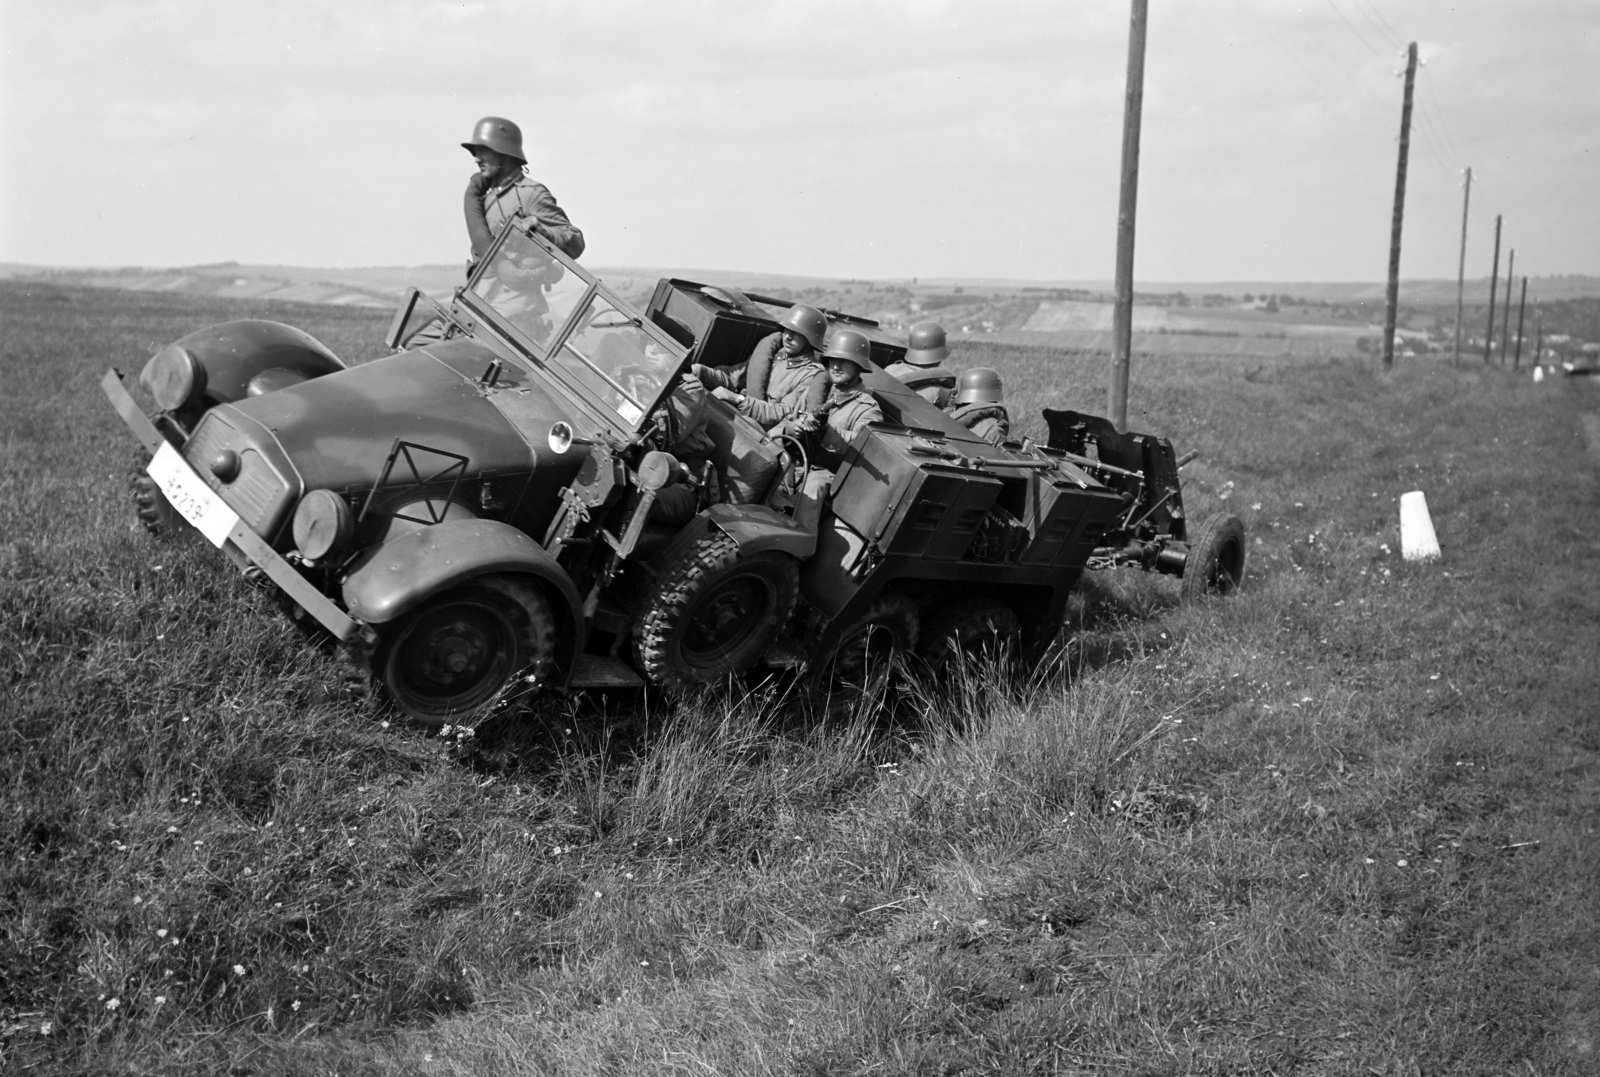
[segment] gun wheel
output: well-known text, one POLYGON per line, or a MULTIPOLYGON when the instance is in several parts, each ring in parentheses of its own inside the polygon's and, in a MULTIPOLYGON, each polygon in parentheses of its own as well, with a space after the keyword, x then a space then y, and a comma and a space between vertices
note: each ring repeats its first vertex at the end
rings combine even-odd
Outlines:
POLYGON ((469 719, 519 677, 532 677, 535 683, 545 680, 555 664, 556 626, 548 601, 535 584, 515 576, 490 575, 471 580, 424 603, 391 625, 379 626, 379 642, 371 657, 372 674, 381 696, 415 724, 428 729, 469 719))
POLYGON ((1182 580, 1182 596, 1185 601, 1197 601, 1209 595, 1227 595, 1237 588, 1243 580, 1246 557, 1245 530, 1241 520, 1234 514, 1217 512, 1207 519, 1190 542, 1182 580))
POLYGON ((656 684, 669 691, 682 691, 712 683, 749 667, 763 653, 791 615, 798 597, 798 566, 793 557, 772 550, 742 557, 734 540, 721 531, 709 531, 667 568, 634 632, 635 657, 641 670, 656 684))
POLYGON ((918 637, 919 621, 915 604, 903 594, 885 594, 873 600, 863 612, 842 631, 839 644, 812 676, 812 690, 828 718, 841 718, 879 706, 884 700, 898 661, 914 653, 918 637))

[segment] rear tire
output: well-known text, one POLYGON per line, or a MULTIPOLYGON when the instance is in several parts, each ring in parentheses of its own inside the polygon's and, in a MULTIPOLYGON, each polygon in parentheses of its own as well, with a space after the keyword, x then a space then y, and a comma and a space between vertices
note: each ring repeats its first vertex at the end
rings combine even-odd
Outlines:
POLYGON ((893 676, 896 661, 914 654, 920 625, 916 605, 903 594, 884 594, 873 600, 866 609, 845 628, 834 651, 812 674, 810 689, 829 718, 845 718, 865 708, 875 708, 883 702, 893 676))
POLYGON ((953 661, 997 661, 1019 654, 1022 631, 1021 622, 1013 609, 1002 601, 989 598, 974 598, 932 613, 924 622, 919 636, 918 655, 935 675, 943 673, 953 661))
POLYGON ((1184 601, 1193 602, 1211 595, 1227 595, 1236 589, 1243 580, 1246 558, 1245 530, 1241 520, 1235 514, 1217 513, 1208 518, 1191 541, 1182 579, 1182 596, 1184 601))
POLYGON ((490 575, 471 580, 429 600, 394 623, 378 627, 379 641, 371 660, 372 677, 382 696, 416 726, 433 729, 469 718, 515 680, 527 677, 535 684, 546 681, 555 666, 556 627, 549 603, 537 586, 525 578, 511 575, 490 575))
POLYGON ((772 550, 741 557, 734 539, 714 529, 703 536, 666 569, 634 631, 635 656, 640 669, 653 682, 667 691, 680 692, 710 684, 748 668, 760 657, 791 616, 798 597, 798 565, 793 557, 772 550))

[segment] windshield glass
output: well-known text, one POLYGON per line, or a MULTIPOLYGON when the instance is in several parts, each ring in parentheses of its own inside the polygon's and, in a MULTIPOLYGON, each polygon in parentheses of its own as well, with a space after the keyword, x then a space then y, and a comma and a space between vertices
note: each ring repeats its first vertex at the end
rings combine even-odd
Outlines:
POLYGON ((631 425, 635 426, 653 406, 670 377, 676 372, 683 358, 676 348, 665 346, 643 328, 640 317, 602 293, 596 293, 554 360, 631 425))
POLYGON ((551 339, 565 323, 588 289, 588 282, 562 265, 546 251, 518 230, 512 230, 472 287, 472 291, 525 335, 542 350, 547 349, 551 339))

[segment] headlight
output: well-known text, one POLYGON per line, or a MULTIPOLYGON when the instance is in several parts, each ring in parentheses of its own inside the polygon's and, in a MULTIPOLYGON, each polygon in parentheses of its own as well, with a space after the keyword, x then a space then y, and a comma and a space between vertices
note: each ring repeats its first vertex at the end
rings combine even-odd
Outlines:
POLYGON ((292 523, 292 533, 295 544, 302 556, 311 561, 319 560, 348 542, 354 530, 353 514, 345 500, 330 490, 318 489, 307 493, 297 506, 292 523))
POLYGON ((679 477, 679 463, 675 457, 663 451, 651 451, 644 454, 637 471, 639 485, 645 490, 661 490, 679 477))
POLYGON ((175 411, 198 399, 206 388, 206 372, 204 366, 187 350, 175 343, 159 351, 146 365, 139 379, 148 387, 159 406, 166 411, 175 411))

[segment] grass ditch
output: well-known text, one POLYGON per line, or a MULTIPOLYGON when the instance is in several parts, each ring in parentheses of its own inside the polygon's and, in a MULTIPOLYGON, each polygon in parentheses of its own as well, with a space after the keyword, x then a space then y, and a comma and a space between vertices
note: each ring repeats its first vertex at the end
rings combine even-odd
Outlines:
MULTIPOLYGON (((942 690, 909 691, 898 723, 808 724, 779 693, 716 693, 677 711, 620 696, 551 703, 503 738, 496 770, 465 766, 452 742, 401 730, 343 696, 339 670, 203 543, 149 540, 133 529, 123 486, 134 446, 94 386, 108 363, 133 371, 154 348, 202 324, 250 314, 293 322, 353 359, 378 354, 381 314, 0 283, 0 420, 8 464, 0 479, 0 768, 0 1063, 37 1072, 510 1073, 1585 1073, 1594 1067, 1599 715, 1593 703, 1600 597, 1590 566, 1599 486, 1580 434, 1600 395, 1575 379, 1535 386, 1488 371, 1410 364, 1386 378, 1364 362, 1154 357, 1136 368, 1134 423, 1203 453, 1185 473, 1190 511, 1238 510, 1251 528, 1250 577, 1235 600, 1180 607, 1172 581, 1117 571, 1084 582, 1055 663, 1011 677, 980 669, 942 690), (1447 556, 1429 567, 1399 561, 1395 502, 1423 487, 1447 556)), ((1101 371, 1094 357, 974 342, 956 360, 1000 368, 1025 429, 1043 406, 1097 410, 1101 371)))

